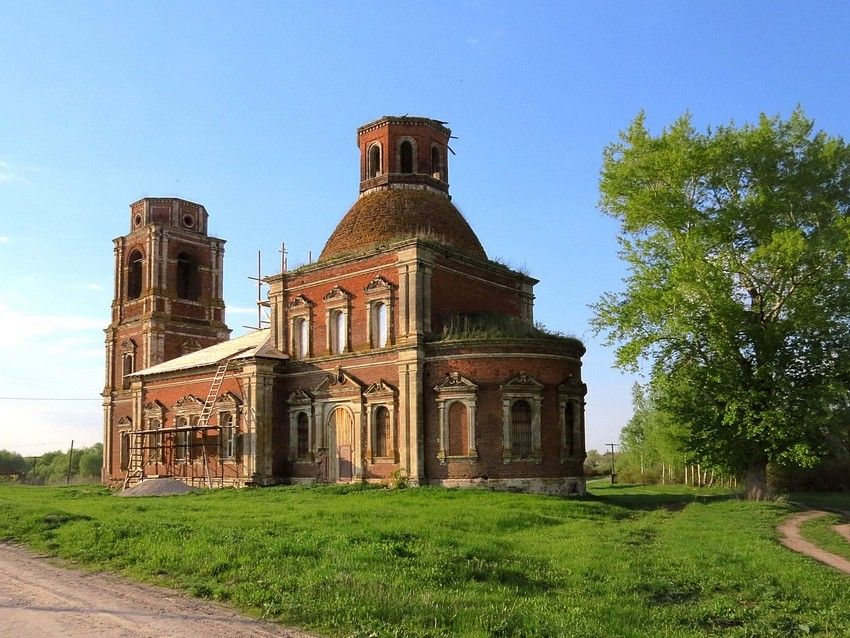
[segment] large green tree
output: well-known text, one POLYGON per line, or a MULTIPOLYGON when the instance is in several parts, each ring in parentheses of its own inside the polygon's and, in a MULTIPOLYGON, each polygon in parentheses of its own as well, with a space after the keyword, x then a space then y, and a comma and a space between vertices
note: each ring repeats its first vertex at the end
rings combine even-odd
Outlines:
POLYGON ((643 113, 605 150, 600 187, 602 210, 620 221, 621 256, 629 268, 624 291, 606 293, 595 306, 594 327, 616 345, 618 366, 634 369, 647 360, 663 407, 687 426, 690 451, 716 466, 744 474, 747 496, 764 497, 768 462, 809 465, 822 453, 827 431, 834 425, 834 406, 845 405, 850 387, 850 216, 850 149, 842 139, 814 131, 813 124, 799 108, 787 120, 761 116, 757 124, 738 127, 732 124, 699 132, 686 114, 655 136, 648 131, 643 113))

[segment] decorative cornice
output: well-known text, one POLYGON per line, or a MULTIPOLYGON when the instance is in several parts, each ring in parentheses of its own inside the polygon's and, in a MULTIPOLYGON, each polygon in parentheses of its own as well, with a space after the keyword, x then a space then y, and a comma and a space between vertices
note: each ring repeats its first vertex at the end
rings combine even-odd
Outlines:
POLYGON ((464 393, 475 392, 478 390, 478 386, 468 379, 462 376, 457 372, 446 373, 445 379, 433 389, 439 394, 450 393, 464 393))

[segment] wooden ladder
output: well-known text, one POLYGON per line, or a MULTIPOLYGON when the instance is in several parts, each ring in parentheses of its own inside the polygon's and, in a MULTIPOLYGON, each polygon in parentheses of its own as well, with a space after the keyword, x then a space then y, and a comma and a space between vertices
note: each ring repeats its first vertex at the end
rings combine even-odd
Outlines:
POLYGON ((202 442, 202 457, 208 489, 212 489, 212 481, 209 469, 209 461, 206 450, 206 441, 205 432, 225 376, 230 363, 230 358, 219 363, 216 373, 210 388, 198 422, 198 426, 201 430, 202 442))
POLYGON ((143 450, 139 438, 141 435, 132 431, 127 434, 130 438, 130 456, 122 488, 122 491, 127 489, 130 483, 134 479, 140 480, 144 477, 143 460, 143 450))

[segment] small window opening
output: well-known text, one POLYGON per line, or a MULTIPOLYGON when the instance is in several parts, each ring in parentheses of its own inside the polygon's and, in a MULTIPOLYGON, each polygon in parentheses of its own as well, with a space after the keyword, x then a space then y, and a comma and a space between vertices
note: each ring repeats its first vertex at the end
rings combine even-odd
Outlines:
POLYGON ((121 434, 120 461, 120 468, 125 471, 128 470, 130 454, 130 437, 129 433, 125 432, 121 434))
POLYGON ((127 299, 136 299, 140 297, 142 289, 143 261, 142 254, 138 251, 133 251, 129 258, 129 262, 127 284, 127 299))
POLYGON ((413 173, 413 146, 411 142, 406 140, 401 143, 399 153, 400 151, 400 173, 413 173))
POLYGON ((130 380, 128 375, 132 374, 135 371, 134 354, 130 353, 123 354, 122 368, 123 378, 123 389, 129 389, 130 385, 130 380))
POLYGON ((199 297, 199 278, 198 265, 196 260, 192 255, 185 253, 180 253, 177 258, 177 296, 182 299, 191 300, 197 300, 199 297))
POLYGON ((302 459, 307 458, 309 451, 309 418, 306 412, 299 412, 297 420, 297 457, 302 459))
POLYGON ((368 178, 371 179, 381 175, 381 148, 376 144, 369 148, 368 161, 368 178))
POLYGON ((431 158, 432 176, 436 179, 442 180, 443 178, 442 163, 440 149, 434 145, 431 150, 431 158))
POLYGON ((375 456, 382 457, 389 457, 390 439, 391 434, 390 429, 390 414, 388 408, 384 406, 379 406, 375 412, 376 429, 375 436, 376 447, 375 452, 375 456))
POLYGON ((575 453, 574 428, 574 415, 572 402, 568 402, 565 408, 564 419, 565 435, 566 451, 569 456, 573 456, 575 453))

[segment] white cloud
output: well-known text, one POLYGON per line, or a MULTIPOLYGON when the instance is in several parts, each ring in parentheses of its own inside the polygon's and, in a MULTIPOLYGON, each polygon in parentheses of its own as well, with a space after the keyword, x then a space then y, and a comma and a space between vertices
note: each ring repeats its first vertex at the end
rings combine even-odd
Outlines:
POLYGON ((249 307, 231 306, 227 305, 226 308, 226 314, 257 314, 257 307, 249 307))
POLYGON ((4 235, 0 235, 0 244, 5 244, 9 242, 10 240, 10 238, 9 237, 4 235))
POLYGON ((35 339, 42 340, 49 337, 57 337, 67 340, 69 332, 99 331, 105 327, 105 319, 73 315, 28 314, 14 310, 4 304, 0 304, 0 349, 11 348, 18 348, 35 339))
POLYGON ((95 283, 89 283, 85 284, 70 284, 66 286, 67 289, 76 290, 85 290, 98 291, 102 290, 102 285, 95 283))
MULTIPOLYGON (((30 180, 25 177, 21 172, 14 169, 10 166, 8 162, 0 161, 0 183, 20 182, 29 185, 31 184, 30 180)), ((35 169, 26 169, 31 172, 35 169)))

